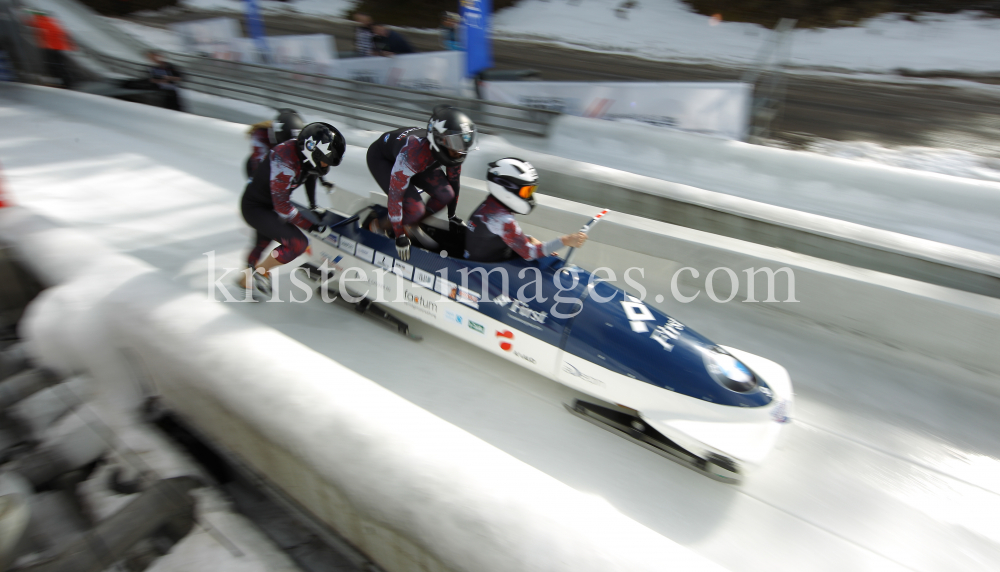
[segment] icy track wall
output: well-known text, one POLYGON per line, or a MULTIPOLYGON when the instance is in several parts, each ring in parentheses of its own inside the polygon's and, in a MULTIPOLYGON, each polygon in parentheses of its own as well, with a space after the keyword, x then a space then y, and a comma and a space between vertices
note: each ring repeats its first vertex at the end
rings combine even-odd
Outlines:
MULTIPOLYGON (((1000 331, 1000 300, 803 255, 614 212, 595 231, 592 244, 578 252, 578 262, 588 267, 609 266, 620 276, 630 266, 661 268, 662 272, 643 278, 649 289, 669 296, 672 273, 685 266, 698 269, 698 280, 689 272, 680 273, 678 283, 688 295, 703 287, 706 274, 714 268, 727 265, 741 276, 733 305, 747 298, 743 269, 787 266, 795 271, 798 303, 762 304, 753 305, 802 317, 817 323, 985 371, 1000 372, 994 345, 1000 331), (617 255, 600 258, 605 246, 617 255), (925 335, 932 323, 934 335, 925 335)), ((125 130, 134 130, 136 125, 156 125, 155 137, 199 149, 236 167, 244 158, 246 126, 99 97, 30 86, 0 85, 3 96, 16 97, 84 121, 96 121, 125 130)), ((807 223, 819 225, 831 244, 850 245, 869 238, 868 230, 883 237, 885 249, 916 245, 932 260, 977 275, 982 281, 995 280, 1000 270, 998 257, 810 215, 807 223), (863 235, 842 235, 847 224, 863 235)), ((365 149, 378 134, 354 129, 327 117, 343 129, 350 142, 344 162, 335 172, 339 205, 346 211, 364 202, 372 191, 378 191, 365 164, 365 149), (347 201, 343 191, 351 191, 347 201)), ((595 211, 589 207, 543 195, 540 208, 526 220, 526 227, 547 238, 577 227, 595 211)), ((592 185, 596 179, 632 178, 636 175, 529 151, 525 157, 577 171, 579 186, 592 185)), ((485 161, 520 151, 500 138, 484 137, 481 151, 471 154, 465 173, 483 173, 485 161)), ((790 217, 794 211, 661 181, 663 185, 701 201, 733 199, 747 208, 777 209, 790 217)), ((862 182, 864 173, 872 173, 867 187, 902 185, 904 179, 885 180, 901 170, 865 166, 845 176, 862 182)), ((463 181, 463 199, 459 215, 468 216, 479 182, 467 176, 463 181)), ((716 272, 713 281, 721 298, 727 298, 731 284, 725 272, 716 272)), ((941 177, 904 172, 906 180, 925 178, 927 186, 941 183, 941 177)), ((801 154, 781 152, 775 170, 801 154)), ((757 275, 756 292, 766 292, 765 276, 757 275)), ((748 213, 742 223, 752 228, 759 214, 748 213)), ((950 196, 954 188, 939 186, 941 196, 950 196)), ((694 137, 697 145, 709 144, 704 137, 694 137)), ((677 308, 665 307, 668 312, 678 313, 677 308)), ((724 210, 732 205, 713 205, 724 210)), ((919 265, 928 260, 914 258, 919 265)), ((610 129, 626 127, 609 124, 610 129)))
POLYGON ((97 371, 106 384, 97 398, 121 400, 124 391, 138 407, 145 388, 154 387, 166 403, 212 442, 232 453, 366 553, 388 572, 421 571, 659 571, 670 570, 722 572, 720 567, 627 518, 599 499, 581 494, 268 327, 231 313, 226 306, 177 288, 163 274, 130 257, 113 253, 77 231, 56 228, 24 208, 0 209, 0 238, 11 243, 47 280, 58 281, 30 307, 23 328, 30 350, 43 364, 61 371, 97 371), (282 354, 281 362, 247 357, 282 354), (94 262, 85 268, 77 263, 84 257, 94 262))
MULTIPOLYGON (((696 280, 688 270, 678 276, 678 284, 687 296, 704 287, 706 273, 722 265, 731 268, 741 277, 732 305, 747 299, 745 268, 789 268, 795 271, 797 303, 758 304, 754 306, 801 317, 817 323, 985 371, 1000 373, 1000 365, 995 358, 995 340, 1000 338, 1000 300, 873 271, 619 213, 614 213, 595 229, 594 241, 577 253, 577 262, 589 268, 608 266, 617 272, 620 287, 623 272, 634 265, 651 269, 643 280, 652 295, 659 292, 670 299, 670 279, 675 271, 690 266, 700 273, 696 280), (931 323, 934 335, 926 335, 931 323)), ((244 157, 246 126, 98 97, 44 88, 8 84, 0 86, 0 92, 89 122, 99 117, 102 124, 133 131, 136 125, 155 125, 154 137, 190 146, 226 161, 231 153, 233 166, 244 157)), ((832 244, 850 245, 859 240, 870 240, 870 232, 886 240, 884 247, 926 244, 926 254, 937 262, 979 275, 982 280, 995 279, 1000 270, 997 257, 805 214, 798 223, 820 225, 832 244), (850 225, 859 234, 843 235, 850 225)), ((345 159, 332 178, 338 184, 338 207, 350 211, 370 196, 385 201, 369 174, 365 161, 366 147, 378 134, 352 128, 327 118, 343 129, 350 143, 345 159)), ((525 227, 546 239, 578 227, 595 211, 590 207, 542 195, 540 208, 526 219, 525 227)), ((529 151, 525 158, 558 166, 565 178, 575 168, 580 185, 592 185, 596 180, 644 177, 529 151)), ((520 152, 501 138, 483 137, 482 150, 471 155, 465 173, 482 173, 489 159, 520 152)), ((782 210, 784 217, 793 217, 794 211, 661 181, 657 183, 700 201, 732 199, 745 207, 782 210)), ((874 173, 868 187, 899 185, 903 180, 883 181, 900 170, 863 166, 858 173, 843 175, 861 181, 864 173, 874 173)), ((462 217, 479 201, 475 194, 483 185, 470 177, 463 177, 462 217)), ((725 272, 716 272, 713 282, 721 299, 728 297, 731 284, 725 272)), ((776 171, 799 154, 783 152, 770 168, 776 171)), ((755 282, 758 301, 767 288, 766 276, 758 275, 755 282)), ((663 308, 684 318, 683 304, 663 308)), ((743 224, 752 226, 760 213, 748 213, 743 224)), ((942 177, 924 176, 926 185, 939 184, 942 177)), ((940 186, 940 195, 949 196, 953 188, 940 186)), ((923 177, 916 173, 904 173, 907 180, 923 177)), ((697 144, 706 144, 706 138, 696 136, 697 144)), ((837 161, 844 169, 851 165, 837 161)))

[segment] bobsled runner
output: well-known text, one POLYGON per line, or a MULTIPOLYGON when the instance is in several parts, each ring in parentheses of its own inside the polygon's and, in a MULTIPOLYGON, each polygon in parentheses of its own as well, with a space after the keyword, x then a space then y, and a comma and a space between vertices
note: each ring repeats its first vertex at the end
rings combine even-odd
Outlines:
POLYGON ((351 217, 326 210, 316 221, 326 227, 322 233, 311 232, 305 267, 332 296, 343 291, 367 307, 376 306, 405 333, 407 325, 398 315, 419 320, 589 396, 565 405, 571 412, 640 445, 723 482, 739 482, 748 469, 759 464, 775 445, 782 427, 790 420, 793 397, 789 376, 782 366, 759 356, 716 344, 682 323, 605 281, 592 280, 589 272, 554 256, 530 262, 518 258, 492 264, 464 260, 464 226, 452 224, 448 229, 425 224, 422 228, 437 244, 435 251, 413 245, 408 261, 398 259, 394 239, 369 231, 363 221, 386 213, 383 206, 370 206, 351 217))

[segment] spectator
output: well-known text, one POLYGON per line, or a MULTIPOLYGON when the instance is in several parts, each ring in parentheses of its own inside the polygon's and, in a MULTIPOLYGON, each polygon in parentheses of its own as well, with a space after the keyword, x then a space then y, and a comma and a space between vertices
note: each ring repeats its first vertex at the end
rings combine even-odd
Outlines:
POLYGON ((175 67, 163 59, 161 54, 155 51, 149 51, 148 56, 153 65, 149 70, 150 82, 156 85, 162 91, 164 98, 164 107, 178 111, 183 111, 180 101, 178 92, 181 75, 175 67))
POLYGON ((463 49, 459 35, 459 27, 461 19, 459 14, 452 12, 444 12, 442 16, 442 21, 440 29, 442 47, 448 50, 458 51, 463 49))
POLYGON ((374 34, 374 44, 377 55, 388 56, 403 54, 414 53, 413 49, 405 38, 399 33, 389 29, 384 24, 375 24, 371 27, 374 34))
POLYGON ((369 15, 361 13, 355 13, 352 18, 357 24, 355 31, 355 54, 360 57, 365 57, 377 55, 374 49, 374 35, 372 29, 372 19, 369 15))
POLYGON ((72 42, 57 20, 43 11, 34 11, 32 24, 36 32, 36 41, 43 54, 44 59, 49 75, 60 80, 62 87, 68 89, 72 88, 72 78, 65 52, 74 49, 72 42))

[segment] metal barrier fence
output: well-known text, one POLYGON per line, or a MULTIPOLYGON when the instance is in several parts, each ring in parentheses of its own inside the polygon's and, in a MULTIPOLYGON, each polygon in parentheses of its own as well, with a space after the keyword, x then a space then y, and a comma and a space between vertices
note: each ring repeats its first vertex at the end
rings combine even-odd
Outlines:
MULTIPOLYGON (((467 112, 483 133, 513 133, 545 137, 552 119, 560 114, 552 111, 382 85, 301 72, 263 65, 251 64, 173 53, 168 57, 183 73, 183 87, 204 93, 275 107, 291 107, 336 115, 344 118, 355 127, 377 129, 424 123, 434 107, 441 104, 453 105, 467 112)), ((135 77, 146 75, 146 65, 89 50, 88 54, 112 71, 135 77)))

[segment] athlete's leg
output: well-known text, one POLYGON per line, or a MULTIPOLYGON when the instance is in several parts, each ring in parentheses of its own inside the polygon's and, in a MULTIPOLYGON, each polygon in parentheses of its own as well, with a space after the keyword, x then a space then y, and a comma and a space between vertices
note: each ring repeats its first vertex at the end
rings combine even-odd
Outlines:
MULTIPOLYGON (((256 265, 256 272, 267 276, 274 267, 290 262, 303 253, 308 245, 308 240, 303 232, 297 227, 283 220, 273 209, 263 205, 255 205, 244 202, 242 211, 244 218, 262 236, 278 242, 279 246, 273 250, 269 256, 256 265)), ((249 272, 241 283, 246 287, 249 272)))

